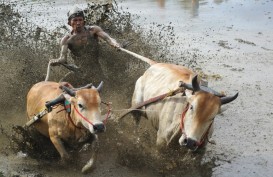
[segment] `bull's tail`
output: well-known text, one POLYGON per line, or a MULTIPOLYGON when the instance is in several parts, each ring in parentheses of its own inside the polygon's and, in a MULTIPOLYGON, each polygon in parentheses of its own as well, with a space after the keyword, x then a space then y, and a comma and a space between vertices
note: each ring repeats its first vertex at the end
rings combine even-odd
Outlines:
POLYGON ((123 48, 119 48, 120 50, 137 58, 149 64, 150 65, 156 64, 158 62, 155 62, 155 61, 148 58, 135 53, 130 51, 123 48))

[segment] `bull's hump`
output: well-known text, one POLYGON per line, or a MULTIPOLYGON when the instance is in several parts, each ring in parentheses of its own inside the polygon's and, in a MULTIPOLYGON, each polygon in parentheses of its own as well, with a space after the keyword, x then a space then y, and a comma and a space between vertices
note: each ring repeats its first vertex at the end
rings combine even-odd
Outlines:
POLYGON ((37 97, 36 99, 42 99, 47 101, 54 98, 61 93, 61 89, 59 89, 59 83, 55 82, 49 82, 45 81, 47 82, 40 82, 34 85, 29 92, 28 95, 31 96, 31 95, 37 97))
POLYGON ((151 70, 155 78, 161 78, 161 79, 165 78, 170 82, 176 82, 180 81, 189 82, 194 74, 192 71, 187 68, 183 66, 173 64, 163 63, 159 63, 152 66, 151 66, 150 70, 151 70))
POLYGON ((59 87, 59 83, 50 81, 44 81, 36 83, 33 87, 45 87, 58 88, 59 87))

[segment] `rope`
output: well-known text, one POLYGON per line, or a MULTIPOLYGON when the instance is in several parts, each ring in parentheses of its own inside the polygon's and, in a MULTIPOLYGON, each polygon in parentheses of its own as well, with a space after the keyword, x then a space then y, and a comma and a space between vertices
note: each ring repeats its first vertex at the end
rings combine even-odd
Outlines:
POLYGON ((175 111, 165 111, 153 110, 149 110, 135 109, 112 109, 111 111, 118 114, 121 112, 125 112, 126 111, 130 112, 135 111, 150 112, 154 112, 169 113, 174 113, 180 115, 181 115, 181 112, 177 111, 173 112, 175 111))
POLYGON ((108 110, 104 121, 103 121, 105 125, 107 122, 107 121, 109 118, 112 111, 112 106, 111 108, 112 103, 110 102, 107 103, 102 101, 103 104, 107 105, 108 110))
POLYGON ((129 113, 131 112, 130 109, 135 110, 139 110, 141 107, 146 106, 159 101, 162 100, 163 100, 168 97, 173 96, 179 93, 183 93, 185 90, 185 89, 180 87, 176 89, 166 93, 149 99, 136 105, 132 107, 127 111, 123 113, 121 114, 123 115, 120 115, 119 119, 123 118, 125 116, 129 113))
POLYGON ((93 126, 94 126, 94 124, 84 116, 80 113, 76 107, 74 105, 74 109, 78 115, 82 118, 87 122, 93 126))

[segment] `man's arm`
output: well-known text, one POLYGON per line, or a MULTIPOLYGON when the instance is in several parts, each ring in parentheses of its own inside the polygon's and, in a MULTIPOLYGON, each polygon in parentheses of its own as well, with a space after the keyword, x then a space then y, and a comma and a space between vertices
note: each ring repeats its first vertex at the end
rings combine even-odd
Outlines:
POLYGON ((66 36, 63 37, 61 41, 61 48, 60 57, 57 59, 51 59, 50 62, 52 66, 57 65, 61 63, 66 63, 67 61, 68 46, 68 42, 67 42, 69 38, 70 37, 66 35, 66 36))
POLYGON ((107 42, 110 45, 116 48, 120 48, 119 42, 118 44, 115 39, 112 38, 98 26, 92 26, 91 25, 90 30, 91 33, 96 35, 107 42))

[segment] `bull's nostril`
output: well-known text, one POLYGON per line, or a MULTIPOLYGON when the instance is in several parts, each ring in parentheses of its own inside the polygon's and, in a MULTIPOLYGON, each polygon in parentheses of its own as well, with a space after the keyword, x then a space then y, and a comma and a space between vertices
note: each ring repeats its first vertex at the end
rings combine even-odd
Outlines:
POLYGON ((198 147, 198 143, 194 140, 190 138, 187 139, 186 147, 187 147, 192 150, 195 151, 198 147))
POLYGON ((186 145, 187 145, 187 139, 186 137, 183 141, 183 144, 186 145))
POLYGON ((104 132, 105 128, 104 124, 95 124, 97 125, 93 125, 93 127, 95 131, 95 132, 99 133, 100 132, 104 132))

